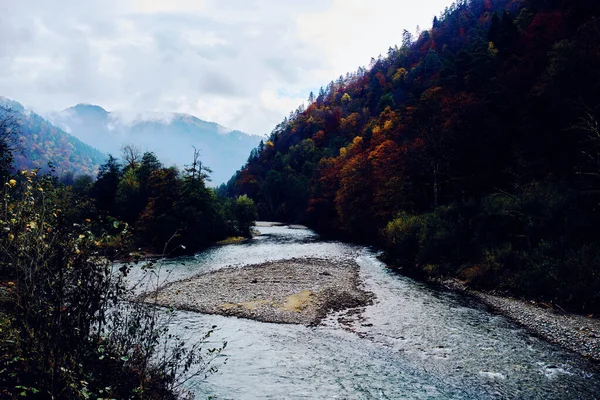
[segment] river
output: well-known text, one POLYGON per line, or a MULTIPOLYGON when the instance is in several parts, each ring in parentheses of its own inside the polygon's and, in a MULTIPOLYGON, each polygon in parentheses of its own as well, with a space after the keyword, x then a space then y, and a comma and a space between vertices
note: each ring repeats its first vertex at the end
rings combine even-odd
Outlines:
POLYGON ((355 323, 351 331, 338 322, 339 315, 332 315, 316 327, 265 323, 230 317, 179 312, 175 322, 177 329, 189 336, 199 335, 213 325, 219 326, 211 339, 216 345, 225 339, 229 344, 217 362, 220 370, 206 379, 202 376, 187 382, 187 388, 195 393, 197 399, 213 398, 218 399, 544 399, 600 399, 600 367, 574 354, 540 340, 468 296, 423 284, 394 273, 378 260, 373 249, 339 242, 322 240, 311 230, 282 227, 259 227, 260 235, 245 243, 214 247, 197 255, 168 261, 163 268, 170 271, 169 281, 233 265, 239 266, 295 257, 348 258, 358 263, 365 290, 375 293, 376 299, 363 313, 364 320, 355 323))

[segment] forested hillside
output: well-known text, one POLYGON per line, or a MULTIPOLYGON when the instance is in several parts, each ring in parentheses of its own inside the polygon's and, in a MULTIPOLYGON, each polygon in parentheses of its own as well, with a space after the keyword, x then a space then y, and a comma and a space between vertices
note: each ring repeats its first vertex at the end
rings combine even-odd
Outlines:
POLYGON ((107 158, 104 154, 60 129, 39 115, 24 108, 20 103, 4 98, 0 98, 0 119, 8 114, 17 121, 18 136, 14 145, 15 150, 13 154, 16 169, 47 169, 49 162, 55 167, 58 175, 70 174, 79 175, 87 174, 94 175, 98 172, 98 166, 107 158))
POLYGON ((391 47, 386 56, 373 59, 368 69, 360 69, 332 82, 275 128, 267 141, 252 152, 245 167, 221 190, 233 195, 247 194, 256 201, 261 218, 304 222, 319 230, 384 245, 389 260, 407 272, 432 277, 457 277, 476 287, 497 289, 583 311, 600 311, 600 234, 598 230, 600 195, 600 132, 598 127, 600 71, 600 3, 590 0, 460 0, 433 20, 433 26, 414 38, 405 30, 400 47, 391 47))

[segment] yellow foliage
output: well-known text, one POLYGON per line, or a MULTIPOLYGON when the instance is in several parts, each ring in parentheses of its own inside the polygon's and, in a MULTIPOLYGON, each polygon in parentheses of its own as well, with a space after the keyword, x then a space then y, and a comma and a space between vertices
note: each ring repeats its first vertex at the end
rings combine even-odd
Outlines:
POLYGON ((392 79, 393 82, 395 83, 399 81, 403 81, 405 77, 407 74, 407 70, 404 68, 399 68, 394 75, 392 79))
POLYGON ((490 41, 488 45, 488 53, 489 51, 490 55, 495 56, 498 54, 499 50, 497 49, 492 41, 490 41))

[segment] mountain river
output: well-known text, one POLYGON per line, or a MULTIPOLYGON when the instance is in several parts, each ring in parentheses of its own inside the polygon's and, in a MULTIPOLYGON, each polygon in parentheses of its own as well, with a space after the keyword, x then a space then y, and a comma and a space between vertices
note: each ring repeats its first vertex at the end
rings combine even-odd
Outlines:
POLYGON ((175 328, 185 336, 198 336, 215 324, 218 328, 210 339, 214 346, 226 340, 228 345, 215 364, 220 368, 217 373, 192 379, 185 384, 199 399, 551 399, 600 399, 600 367, 576 355, 539 339, 466 295, 423 284, 394 273, 378 260, 374 249, 335 241, 325 241, 308 229, 282 227, 259 227, 260 235, 245 243, 214 247, 197 255, 167 261, 163 267, 170 271, 170 281, 229 266, 240 266, 295 257, 330 258, 350 258, 359 265, 364 289, 375 294, 376 298, 350 328, 338 321, 344 312, 330 315, 317 327, 256 322, 251 320, 180 311, 175 320, 175 328))

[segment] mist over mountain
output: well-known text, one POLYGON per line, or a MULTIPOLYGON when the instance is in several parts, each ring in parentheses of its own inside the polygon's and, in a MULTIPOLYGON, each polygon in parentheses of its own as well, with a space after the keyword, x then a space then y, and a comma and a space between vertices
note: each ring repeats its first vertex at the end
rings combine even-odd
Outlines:
POLYGON ((72 173, 76 175, 81 175, 85 174, 94 176, 97 174, 99 165, 105 161, 106 155, 54 125, 40 115, 24 107, 19 102, 0 96, 0 104, 3 113, 9 109, 19 123, 19 130, 17 138, 17 150, 13 153, 16 170, 29 169, 47 169, 50 162, 59 176, 66 173, 72 173))
POLYGON ((178 113, 141 113, 109 112, 100 106, 87 104, 80 104, 48 116, 54 123, 72 135, 104 152, 119 156, 123 145, 134 144, 144 151, 152 151, 167 165, 173 164, 182 167, 191 161, 194 147, 201 150, 201 161, 213 171, 211 175, 212 184, 217 185, 225 181, 246 162, 249 152, 262 140, 259 136, 247 134, 238 130, 230 131, 216 123, 203 121, 191 115, 178 113))

